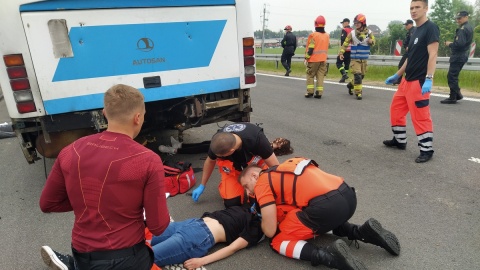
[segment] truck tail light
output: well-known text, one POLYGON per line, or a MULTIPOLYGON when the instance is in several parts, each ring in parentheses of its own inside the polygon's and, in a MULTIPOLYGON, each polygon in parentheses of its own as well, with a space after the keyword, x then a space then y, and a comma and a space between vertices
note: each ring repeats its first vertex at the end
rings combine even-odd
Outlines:
POLYGON ((5 64, 7 67, 18 66, 24 66, 23 56, 20 54, 14 54, 12 55, 4 55, 4 60, 5 64))
POLYGON ((17 104, 17 109, 19 113, 27 113, 36 111, 36 108, 31 89, 22 54, 13 54, 9 55, 4 55, 3 57, 5 65, 7 68, 7 73, 10 80, 11 89, 13 90, 14 99, 17 104))
POLYGON ((10 80, 10 84, 13 91, 25 90, 30 89, 30 85, 28 80, 27 78, 24 78, 20 79, 10 80))
POLYGON ((249 37, 247 38, 243 38, 243 55, 244 59, 245 79, 245 83, 248 84, 253 84, 256 82, 256 78, 255 73, 256 73, 255 66, 255 58, 254 39, 253 37, 249 37))
POLYGON ((32 100, 31 102, 27 102, 17 103, 17 109, 19 113, 26 113, 36 111, 36 107, 34 102, 32 100))
POLYGON ((7 67, 7 72, 8 76, 10 79, 25 78, 27 77, 26 69, 23 67, 9 67, 8 69, 7 67))

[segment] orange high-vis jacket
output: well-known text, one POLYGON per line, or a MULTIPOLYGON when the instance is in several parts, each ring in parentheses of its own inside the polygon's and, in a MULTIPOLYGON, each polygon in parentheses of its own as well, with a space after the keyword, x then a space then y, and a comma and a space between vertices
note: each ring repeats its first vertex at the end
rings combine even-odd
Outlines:
POLYGON ((309 35, 306 48, 305 57, 306 58, 308 62, 323 62, 327 61, 329 41, 329 35, 326 33, 314 32, 309 35), (309 48, 313 48, 313 53, 310 55, 308 55, 309 48))
POLYGON ((298 208, 306 207, 311 199, 337 189, 344 182, 343 178, 327 173, 319 169, 317 163, 313 160, 302 158, 292 158, 277 166, 272 167, 266 170, 261 173, 254 188, 254 192, 261 208, 275 203, 277 205, 291 205, 298 208))

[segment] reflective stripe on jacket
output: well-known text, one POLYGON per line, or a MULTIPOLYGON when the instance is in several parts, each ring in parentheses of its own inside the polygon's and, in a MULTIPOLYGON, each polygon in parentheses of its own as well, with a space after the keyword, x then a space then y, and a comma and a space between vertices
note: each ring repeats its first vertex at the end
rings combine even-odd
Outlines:
POLYGON ((292 158, 277 166, 269 168, 261 173, 257 182, 255 191, 260 207, 264 206, 273 198, 276 205, 291 205, 299 208, 306 207, 311 199, 337 189, 344 182, 343 178, 329 174, 319 169, 317 163, 313 160, 302 158, 292 158))
POLYGON ((306 48, 305 57, 308 61, 309 62, 324 62, 327 60, 328 52, 329 40, 329 36, 327 33, 313 32, 313 33, 309 35, 306 48), (313 51, 311 55, 307 55, 310 48, 313 48, 313 51))
POLYGON ((369 38, 370 39, 371 35, 371 31, 367 29, 366 33, 361 33, 361 37, 360 38, 356 36, 356 31, 351 31, 352 42, 351 49, 351 59, 356 59, 365 60, 369 58, 370 50, 370 46, 368 43, 369 38))

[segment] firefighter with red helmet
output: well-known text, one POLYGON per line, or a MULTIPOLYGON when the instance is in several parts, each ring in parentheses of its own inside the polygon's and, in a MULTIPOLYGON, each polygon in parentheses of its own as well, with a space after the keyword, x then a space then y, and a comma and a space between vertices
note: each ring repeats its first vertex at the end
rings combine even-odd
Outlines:
POLYGON ((367 60, 369 56, 371 47, 375 44, 375 38, 371 31, 367 27, 365 14, 358 14, 354 20, 355 30, 350 32, 345 40, 339 53, 340 60, 343 60, 344 54, 350 45, 351 51, 351 64, 350 69, 354 76, 353 80, 348 83, 347 86, 350 95, 353 95, 352 88, 358 100, 362 100, 362 81, 367 70, 367 60))
POLYGON ((281 46, 283 47, 283 51, 281 57, 281 62, 286 71, 285 76, 289 76, 291 72, 291 60, 295 53, 295 51, 297 47, 297 40, 296 36, 292 33, 292 27, 291 25, 287 25, 284 29, 286 32, 284 37, 281 42, 281 46))
POLYGON ((314 97, 319 99, 322 97, 323 91, 324 78, 327 73, 327 61, 329 41, 329 34, 325 32, 325 18, 322 16, 318 16, 314 22, 315 31, 309 35, 306 45, 305 58, 307 85, 307 91, 305 95, 306 98, 314 97), (315 88, 315 78, 317 83, 315 88))
POLYGON ((261 227, 265 235, 272 239, 270 244, 273 249, 280 254, 291 258, 310 261, 313 266, 322 265, 338 269, 367 269, 364 265, 350 254, 348 246, 343 240, 339 239, 327 247, 319 247, 306 241, 330 231, 335 235, 341 237, 346 237, 350 240, 358 240, 381 247, 394 256, 398 256, 401 248, 397 237, 391 232, 383 228, 379 221, 373 218, 368 219, 364 224, 360 225, 353 224, 348 222, 355 212, 357 204, 355 189, 351 187, 340 177, 321 171, 314 160, 299 157, 289 159, 279 165, 263 170, 258 166, 252 165, 244 169, 240 177, 241 184, 249 194, 255 196, 259 207, 253 211, 261 214, 261 227))

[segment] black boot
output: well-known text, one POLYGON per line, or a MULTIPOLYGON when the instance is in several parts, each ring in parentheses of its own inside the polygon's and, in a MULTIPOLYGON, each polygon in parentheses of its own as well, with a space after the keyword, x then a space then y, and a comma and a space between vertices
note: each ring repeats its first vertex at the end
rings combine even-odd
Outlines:
POLYGON ((289 76, 290 72, 291 74, 291 69, 287 69, 287 72, 286 70, 285 76, 289 76))
POLYGON ((319 91, 315 91, 314 98, 321 99, 322 96, 319 91))
POLYGON ((367 269, 363 263, 358 260, 351 255, 348 247, 346 243, 340 239, 335 241, 332 245, 328 246, 325 248, 320 248, 313 250, 312 254, 311 265, 313 266, 324 265, 328 267, 343 270, 365 270, 367 269))
POLYGON ((347 79, 349 78, 346 73, 344 69, 340 70, 340 71, 342 75, 342 77, 339 82, 340 83, 344 83, 346 80, 347 79))
POLYGON ((397 147, 398 149, 405 150, 406 148, 406 143, 399 143, 396 139, 394 136, 392 140, 384 140, 383 143, 385 145, 388 147, 397 147))
POLYGON ((420 151, 420 154, 415 160, 416 163, 423 163, 429 161, 433 156, 433 152, 435 151, 420 151))
POLYGON ((451 90, 449 98, 445 99, 441 101, 439 101, 443 104, 453 104, 457 103, 457 93, 452 90, 451 90))
POLYGON ((457 100, 462 100, 463 99, 463 95, 461 93, 460 88, 457 93, 456 100, 459 101, 457 100))
POLYGON ((357 234, 358 239, 366 243, 374 244, 387 250, 390 254, 398 256, 400 252, 400 244, 396 236, 391 232, 382 228, 381 224, 374 218, 371 218, 362 225, 358 227, 358 236, 357 234))
POLYGON ((457 103, 457 99, 454 99, 449 98, 439 101, 443 104, 455 104, 457 103))
POLYGON ((353 95, 352 89, 354 88, 352 82, 350 82, 347 84, 348 92, 350 95, 353 95))

